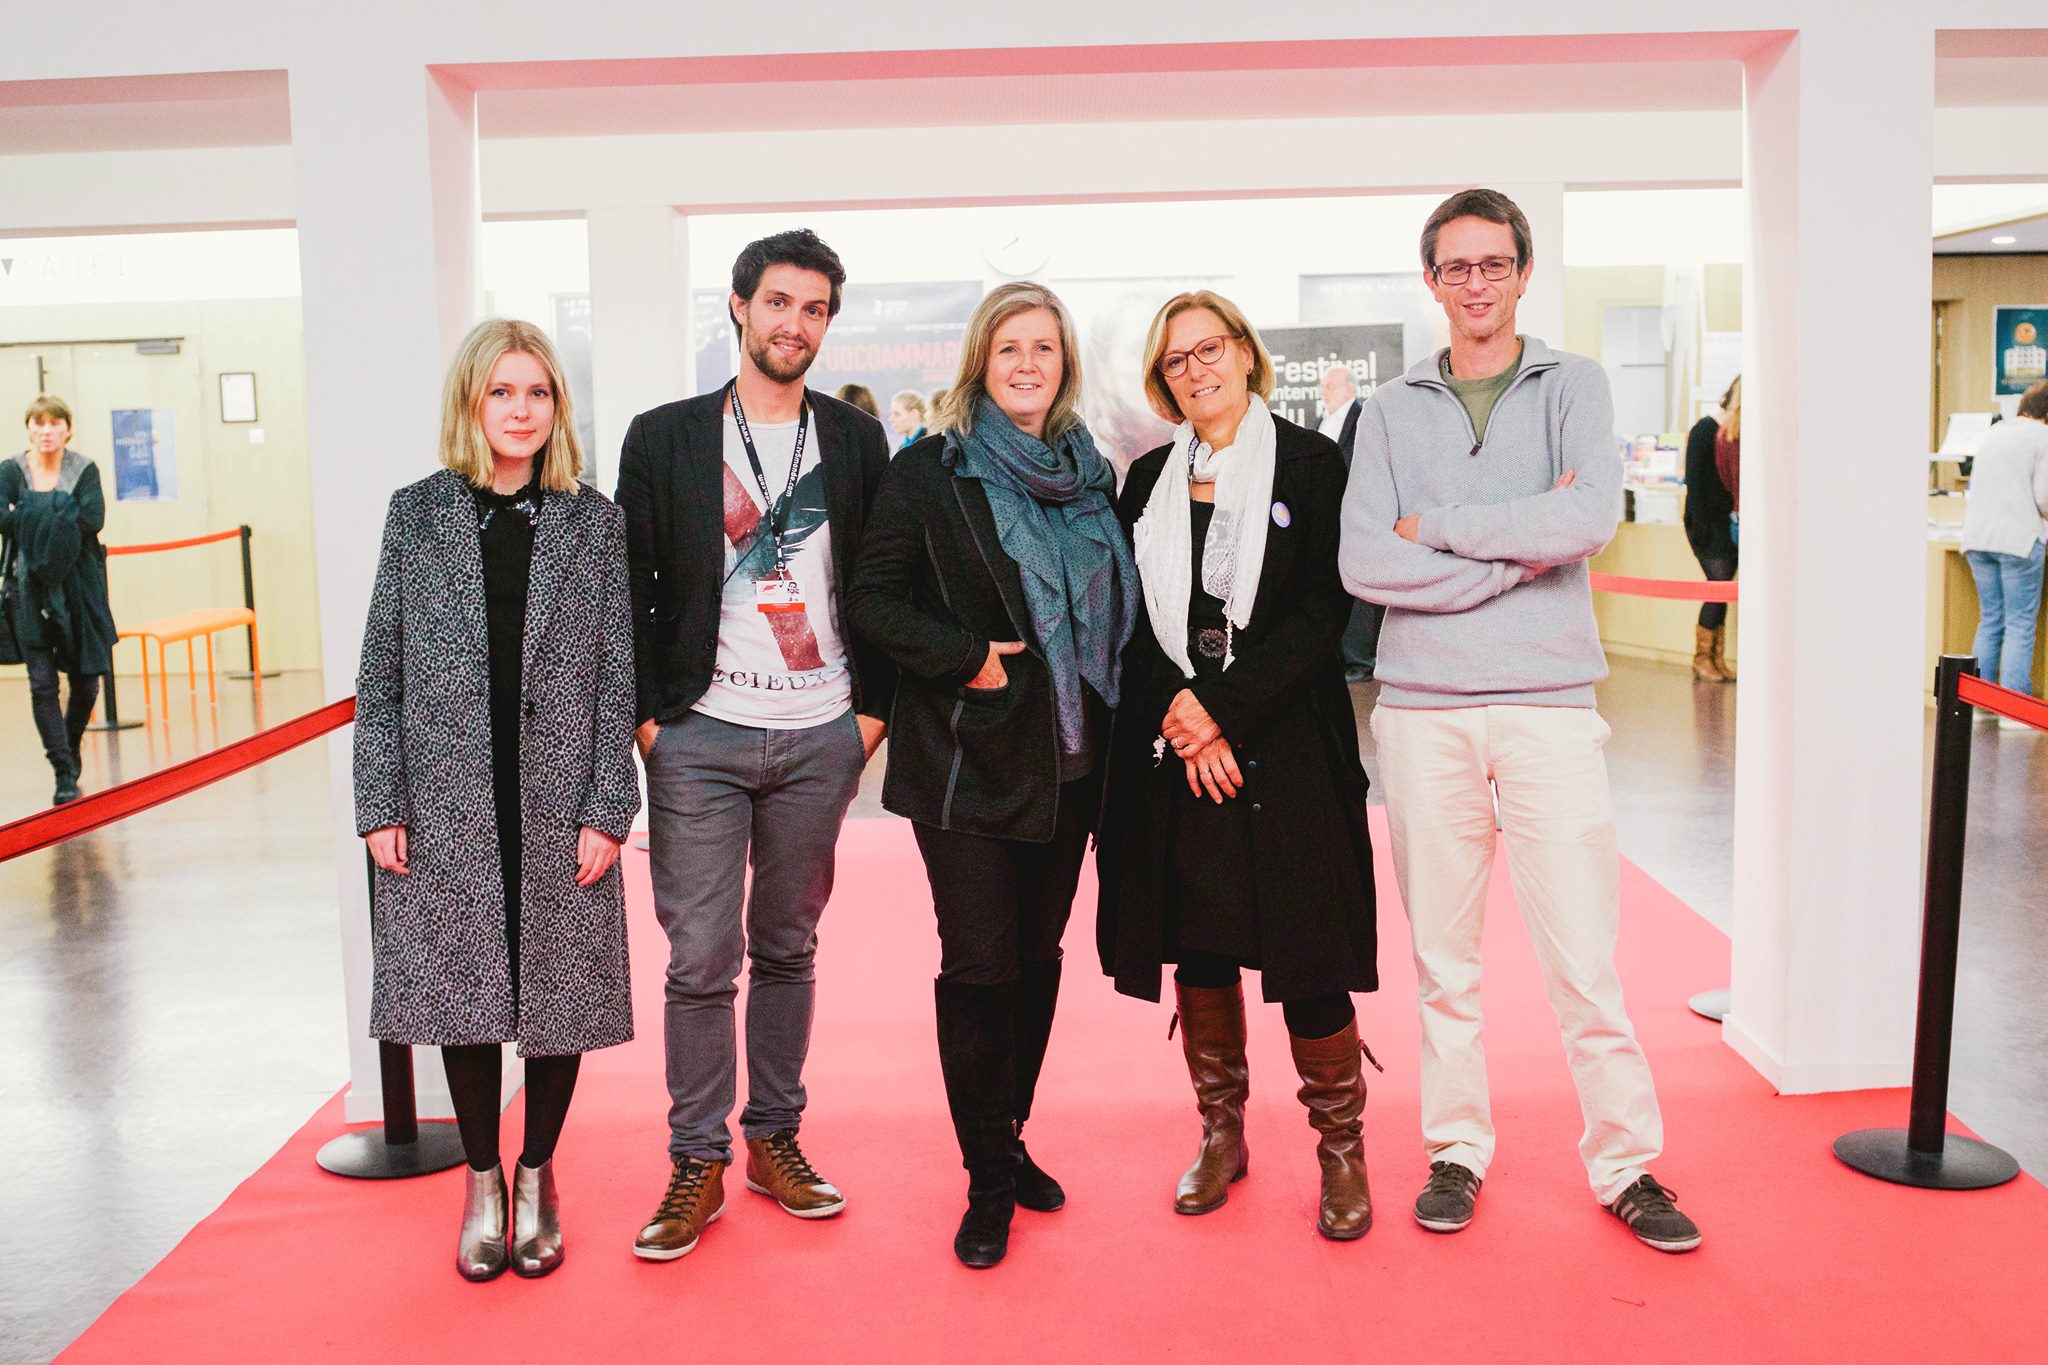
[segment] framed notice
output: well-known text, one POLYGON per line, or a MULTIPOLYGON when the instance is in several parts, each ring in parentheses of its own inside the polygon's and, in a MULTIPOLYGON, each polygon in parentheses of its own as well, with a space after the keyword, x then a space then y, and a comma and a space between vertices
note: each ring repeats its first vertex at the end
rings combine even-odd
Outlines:
POLYGON ((177 475, 174 409, 158 408, 111 411, 116 501, 165 501, 177 498, 177 475))
POLYGON ((1993 357, 1994 373, 1993 397, 2021 394, 2033 384, 2048 378, 2048 305, 2030 306, 2000 306, 1995 308, 1993 357))
POLYGON ((252 372, 224 372, 219 375, 220 419, 223 423, 255 423, 258 417, 256 398, 256 375, 252 372))

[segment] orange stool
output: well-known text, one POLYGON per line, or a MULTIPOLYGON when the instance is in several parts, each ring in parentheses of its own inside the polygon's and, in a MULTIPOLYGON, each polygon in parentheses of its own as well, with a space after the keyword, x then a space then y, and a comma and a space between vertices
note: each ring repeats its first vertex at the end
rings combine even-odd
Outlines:
POLYGON ((208 665, 209 702, 218 701, 213 635, 219 631, 244 627, 249 628, 255 687, 261 688, 262 678, 255 611, 244 607, 193 610, 117 631, 119 639, 137 638, 141 649, 145 707, 151 704, 152 694, 147 642, 153 638, 158 644, 158 672, 168 702, 168 679, 165 645, 181 641, 186 645, 189 687, 196 691, 196 664, 192 640, 204 638, 208 665))

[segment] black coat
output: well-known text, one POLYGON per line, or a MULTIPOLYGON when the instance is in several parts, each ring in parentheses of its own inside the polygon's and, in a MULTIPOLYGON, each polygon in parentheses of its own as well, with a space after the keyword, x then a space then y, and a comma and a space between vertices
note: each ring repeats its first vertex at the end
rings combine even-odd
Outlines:
POLYGON ((0 558, 19 593, 17 632, 23 648, 54 650, 59 669, 74 676, 111 674, 116 628, 110 612, 104 548, 99 538, 105 522, 105 497, 97 465, 68 448, 63 453, 57 490, 34 494, 24 454, 0 462, 0 537, 7 542, 0 558))
POLYGON ((945 460, 944 436, 931 436, 897 454, 875 502, 847 611, 854 630, 900 667, 882 800, 887 809, 920 823, 970 834, 1032 842, 1050 840, 1056 819, 1061 760, 1053 680, 1033 631, 1018 566, 1004 551, 988 499, 979 480, 961 478, 945 460), (991 641, 1023 641, 1026 651, 1003 658, 1008 684, 989 690, 964 686, 983 668, 991 641))
MULTIPOLYGON (((617 500, 626 515, 637 681, 636 720, 668 723, 684 717, 710 686, 717 655, 726 540, 723 522, 724 388, 647 411, 634 418, 622 445, 617 500)), ((860 714, 885 719, 896 681, 893 663, 845 629, 845 598, 864 533, 867 510, 891 461, 888 441, 878 420, 826 394, 806 390, 825 479, 838 633, 846 644, 854 709, 860 714)))
POLYGON ((1337 439, 1345 469, 1349 469, 1354 451, 1357 431, 1363 408, 1364 399, 1354 398, 1348 407, 1337 439))
MULTIPOLYGON (((1377 989, 1375 904, 1366 779, 1358 751, 1356 723, 1336 647, 1352 605, 1337 572, 1339 521, 1346 474, 1336 444, 1327 438, 1277 418, 1273 501, 1289 508, 1290 525, 1270 527, 1253 617, 1236 636, 1230 670, 1213 680, 1187 680, 1159 648, 1149 620, 1142 620, 1124 656, 1123 701, 1114 721, 1097 861, 1100 889, 1096 935, 1103 968, 1122 993, 1156 1001, 1167 948, 1170 827, 1176 789, 1185 794, 1185 767, 1170 752, 1155 765, 1153 749, 1167 705, 1183 687, 1191 689, 1231 742, 1247 785, 1233 800, 1250 804, 1263 994, 1270 1002, 1377 989)), ((1118 503, 1126 528, 1135 526, 1174 447, 1154 449, 1134 463, 1118 503)))
POLYGON ((353 775, 358 833, 399 824, 407 829, 407 874, 373 873, 371 1035, 392 1042, 441 1045, 517 1041, 520 1056, 578 1053, 626 1041, 633 1033, 621 867, 616 864, 589 888, 575 885, 579 831, 585 825, 623 841, 641 802, 632 755, 632 640, 626 611, 624 524, 620 512, 595 489, 546 493, 533 545, 523 649, 520 735, 520 953, 516 995, 511 973, 495 805, 486 603, 475 502, 465 478, 445 469, 398 491, 391 500, 362 648, 355 719, 353 775))
POLYGON ((1737 553, 1730 522, 1735 505, 1720 476, 1716 462, 1716 441, 1720 426, 1712 416, 1702 417, 1688 434, 1685 461, 1686 503, 1683 528, 1697 558, 1735 559, 1737 553))

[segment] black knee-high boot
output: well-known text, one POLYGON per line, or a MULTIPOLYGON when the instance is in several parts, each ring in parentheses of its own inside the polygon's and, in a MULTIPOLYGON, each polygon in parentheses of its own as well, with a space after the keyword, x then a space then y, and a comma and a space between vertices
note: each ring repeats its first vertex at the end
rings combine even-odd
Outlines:
POLYGON ((1016 1203, 1022 1208, 1049 1213, 1063 1207, 1066 1198, 1062 1187, 1036 1164, 1022 1143, 1022 1128, 1030 1116, 1054 1018, 1061 976, 1061 959, 1024 964, 1015 992, 1016 1097, 1014 1115, 1019 1161, 1016 1177, 1016 1203))
POLYGON ((1017 1077, 1014 984, 974 985, 939 980, 935 984, 938 1044, 949 1107, 966 1170, 969 1174, 968 1206, 955 1237, 955 1254, 964 1264, 978 1268, 993 1266, 1004 1258, 1014 1206, 1018 1155, 1013 1114, 1017 1077))

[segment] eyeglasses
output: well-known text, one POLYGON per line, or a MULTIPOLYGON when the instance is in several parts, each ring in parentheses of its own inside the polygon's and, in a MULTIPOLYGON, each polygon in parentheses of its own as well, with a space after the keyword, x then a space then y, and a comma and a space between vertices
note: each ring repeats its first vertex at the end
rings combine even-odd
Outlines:
POLYGON ((1158 364, 1159 374, 1168 379, 1176 378, 1185 372, 1191 357, 1200 361, 1205 365, 1214 365, 1220 360, 1233 336, 1227 334, 1220 334, 1200 340, 1195 346, 1184 351, 1168 352, 1162 355, 1158 364))
POLYGON ((1517 258, 1496 258, 1487 259, 1476 264, 1462 261, 1443 264, 1432 268, 1432 272, 1439 284, 1450 286, 1462 285, 1468 282, 1475 268, 1484 280, 1494 282, 1505 280, 1513 273, 1519 263, 1517 258))

